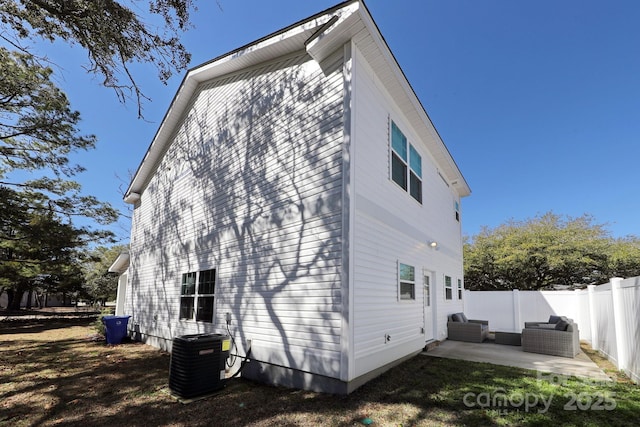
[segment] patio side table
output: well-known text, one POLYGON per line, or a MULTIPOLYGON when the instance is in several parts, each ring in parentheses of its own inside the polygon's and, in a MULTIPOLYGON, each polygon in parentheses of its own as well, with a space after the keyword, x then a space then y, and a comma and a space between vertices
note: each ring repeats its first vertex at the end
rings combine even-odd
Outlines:
POLYGON ((495 343, 498 344, 506 345, 521 346, 521 332, 511 332, 495 331, 495 343))

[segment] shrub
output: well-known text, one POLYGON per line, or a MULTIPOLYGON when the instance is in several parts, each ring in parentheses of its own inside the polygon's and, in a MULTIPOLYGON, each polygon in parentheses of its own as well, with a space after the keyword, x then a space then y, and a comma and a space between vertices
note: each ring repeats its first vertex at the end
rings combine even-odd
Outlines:
POLYGON ((96 329, 98 333, 104 336, 106 336, 106 329, 104 324, 102 320, 104 316, 110 315, 114 314, 112 309, 107 307, 102 307, 104 308, 101 308, 99 316, 98 316, 96 321, 92 323, 92 326, 96 329))

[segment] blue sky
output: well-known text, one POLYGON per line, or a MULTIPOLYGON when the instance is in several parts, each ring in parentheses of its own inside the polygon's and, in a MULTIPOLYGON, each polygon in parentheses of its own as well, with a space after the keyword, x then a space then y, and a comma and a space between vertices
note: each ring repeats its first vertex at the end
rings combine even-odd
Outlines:
MULTIPOLYGON (((592 213, 597 223, 605 223, 614 236, 639 235, 640 129, 640 2, 633 0, 598 1, 584 0, 419 0, 407 1, 367 0, 367 7, 474 193, 462 202, 463 233, 474 236, 482 226, 494 227, 510 219, 523 220, 549 211, 573 217, 592 213)), ((59 66, 60 84, 67 92, 73 107, 82 113, 81 130, 98 135, 98 149, 73 156, 89 170, 76 178, 83 184, 84 191, 125 210, 118 187, 127 187, 129 174, 137 169, 185 73, 173 77, 166 86, 158 82, 155 70, 148 66, 135 66, 136 77, 152 101, 145 104, 145 120, 138 120, 135 104, 121 105, 112 91, 103 88, 80 68, 88 62, 82 48, 47 44, 44 52, 59 66)), ((195 28, 184 35, 183 42, 192 54, 191 66, 195 66, 336 4, 336 0, 261 0, 220 0, 199 2, 199 10, 192 15, 195 28)), ((121 240, 127 241, 129 221, 124 219, 113 228, 121 240)))

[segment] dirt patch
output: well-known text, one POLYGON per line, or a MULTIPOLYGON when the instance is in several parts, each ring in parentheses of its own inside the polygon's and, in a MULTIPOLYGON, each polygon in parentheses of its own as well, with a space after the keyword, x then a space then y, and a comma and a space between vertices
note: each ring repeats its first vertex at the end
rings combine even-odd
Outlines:
MULTIPOLYGON (((417 356, 368 383, 349 396, 338 396, 267 386, 238 378, 229 381, 227 387, 219 393, 187 405, 178 402, 170 396, 168 388, 170 354, 139 343, 107 346, 90 325, 93 319, 56 319, 0 323, 0 426, 180 426, 362 426, 372 421, 374 426, 535 425, 589 424, 634 425, 640 412, 640 395, 636 386, 620 385, 615 388, 617 407, 613 412, 568 412, 563 409, 563 398, 571 389, 553 390, 536 380, 536 372, 493 365, 417 356), (511 412, 507 413, 468 408, 463 402, 467 393, 490 393, 497 388, 543 394, 557 393, 553 405, 546 414, 511 412)), ((600 391, 592 386, 580 386, 580 393, 591 395, 600 391)))
POLYGON ((8 322, 17 321, 21 322, 26 320, 49 319, 61 319, 84 318, 96 318, 101 312, 90 306, 81 306, 79 307, 48 307, 40 309, 23 309, 16 311, 0 309, 0 322, 8 322))
POLYGON ((106 425, 109 419, 120 411, 124 413, 131 408, 131 396, 152 395, 165 387, 169 355, 142 344, 107 346, 90 325, 93 319, 71 319, 11 321, 0 324, 0 384, 1 409, 0 424, 15 425, 30 425, 81 424, 106 425))

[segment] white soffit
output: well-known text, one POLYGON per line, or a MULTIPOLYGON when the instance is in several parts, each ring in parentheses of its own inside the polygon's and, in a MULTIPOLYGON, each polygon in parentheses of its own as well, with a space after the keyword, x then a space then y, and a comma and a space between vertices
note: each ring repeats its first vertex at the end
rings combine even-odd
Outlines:
POLYGON ((127 270, 129 266, 129 260, 130 258, 129 253, 120 253, 114 262, 107 271, 120 274, 127 270))

